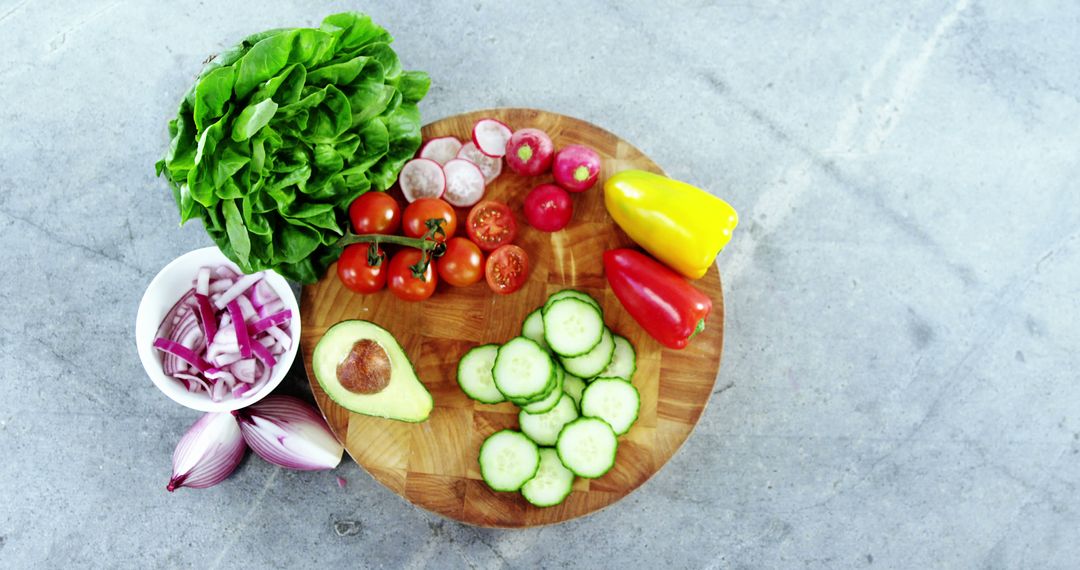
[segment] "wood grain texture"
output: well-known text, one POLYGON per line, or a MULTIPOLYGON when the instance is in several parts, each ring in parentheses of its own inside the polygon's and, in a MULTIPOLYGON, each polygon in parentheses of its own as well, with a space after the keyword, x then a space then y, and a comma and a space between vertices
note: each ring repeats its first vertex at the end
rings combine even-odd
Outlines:
MULTIPOLYGON (((596 511, 621 499, 656 474, 685 441, 707 405, 719 368, 722 349, 724 310, 720 278, 715 265, 695 285, 710 295, 714 303, 709 325, 683 352, 664 349, 637 325, 605 284, 601 256, 606 249, 633 245, 606 214, 601 186, 606 175, 633 168, 663 173, 655 163, 630 144, 596 126, 566 116, 530 109, 494 109, 454 116, 426 125, 423 138, 452 135, 468 141, 473 123, 481 117, 495 117, 514 128, 537 127, 549 132, 557 147, 577 143, 594 147, 604 158, 600 181, 594 189, 574 196, 575 215, 569 227, 553 234, 536 231, 524 224, 521 207, 526 193, 535 185, 550 181, 550 176, 522 178, 507 170, 488 188, 485 198, 507 202, 518 217, 522 229, 516 243, 527 251, 533 263, 529 283, 514 295, 495 296, 483 282, 467 288, 453 288, 441 283, 434 297, 422 303, 403 303, 386 291, 365 297, 342 288, 333 267, 319 283, 303 288, 301 304, 305 320, 301 341, 308 378, 320 408, 351 456, 380 482, 418 506, 474 526, 521 527, 558 523, 596 511), (564 505, 542 509, 530 505, 517 493, 492 492, 481 480, 476 458, 483 439, 499 429, 517 427, 517 408, 511 404, 485 405, 469 400, 456 385, 456 363, 467 350, 480 343, 503 342, 519 334, 522 320, 553 292, 569 287, 584 290, 602 303, 607 324, 635 344, 639 365, 633 381, 641 393, 642 405, 638 422, 620 441, 616 465, 608 474, 596 480, 579 479, 564 505), (326 397, 312 374, 311 354, 326 329, 345 318, 373 320, 396 336, 412 360, 418 375, 435 398, 435 409, 426 423, 410 424, 349 413, 326 397)), ((466 211, 459 210, 459 232, 462 226, 466 211)))

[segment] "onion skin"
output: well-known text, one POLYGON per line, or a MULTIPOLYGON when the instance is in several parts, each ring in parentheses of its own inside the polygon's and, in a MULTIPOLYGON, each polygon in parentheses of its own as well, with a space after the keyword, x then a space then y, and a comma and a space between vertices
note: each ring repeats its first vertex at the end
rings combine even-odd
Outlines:
POLYGON ((238 466, 244 455, 246 448, 240 428, 230 413, 207 413, 194 423, 180 440, 174 452, 172 461, 173 467, 172 475, 166 489, 170 492, 182 487, 199 488, 211 487, 226 479, 238 466))
POLYGON ((308 404, 297 398, 283 395, 270 395, 254 405, 233 412, 244 440, 256 454, 270 463, 290 469, 310 471, 332 469, 340 463, 344 449, 321 416, 308 404))

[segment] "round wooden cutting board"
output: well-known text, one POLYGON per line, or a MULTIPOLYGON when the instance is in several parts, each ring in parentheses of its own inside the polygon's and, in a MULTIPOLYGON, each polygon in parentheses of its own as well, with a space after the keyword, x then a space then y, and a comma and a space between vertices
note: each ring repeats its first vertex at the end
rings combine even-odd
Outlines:
MULTIPOLYGON (((655 163, 630 144, 597 126, 563 115, 528 109, 498 109, 478 111, 446 118, 423 127, 424 138, 451 135, 468 142, 474 121, 491 116, 514 128, 537 127, 549 133, 558 149, 574 142, 595 148, 603 158, 603 171, 595 188, 574 196, 574 216, 568 228, 552 234, 534 230, 525 223, 522 212, 523 199, 532 186, 551 181, 551 176, 524 178, 506 169, 488 188, 484 198, 506 202, 516 214, 521 229, 516 243, 527 251, 533 266, 527 285, 514 294, 502 296, 492 293, 483 281, 465 289, 441 284, 431 299, 417 303, 401 302, 386 290, 363 297, 342 287, 333 266, 319 283, 303 288, 301 305, 304 318, 301 342, 308 378, 320 408, 351 456, 380 482, 416 505, 468 524, 496 527, 525 527, 562 522, 605 508, 643 484, 671 458, 693 429, 709 400, 719 369, 722 348, 724 310, 720 278, 715 265, 694 285, 709 294, 714 303, 706 328, 682 352, 662 348, 628 314, 606 284, 602 264, 603 251, 633 244, 608 216, 603 203, 602 184, 607 175, 631 168, 663 173, 655 163), (519 334, 523 319, 553 292, 569 287, 587 292, 602 304, 607 325, 634 343, 639 364, 633 382, 641 394, 640 417, 628 434, 620 437, 616 465, 605 476, 592 480, 578 478, 564 504, 547 508, 532 507, 517 493, 492 492, 481 480, 477 458, 481 442, 496 430, 518 427, 518 408, 509 403, 485 406, 466 397, 456 384, 456 366, 463 353, 482 343, 502 343, 519 334), (349 413, 327 397, 312 374, 311 358, 315 345, 329 327, 344 319, 368 319, 388 329, 408 352, 419 377, 434 397, 435 407, 426 423, 412 424, 349 413)), ((465 210, 459 209, 458 235, 464 235, 465 210)))

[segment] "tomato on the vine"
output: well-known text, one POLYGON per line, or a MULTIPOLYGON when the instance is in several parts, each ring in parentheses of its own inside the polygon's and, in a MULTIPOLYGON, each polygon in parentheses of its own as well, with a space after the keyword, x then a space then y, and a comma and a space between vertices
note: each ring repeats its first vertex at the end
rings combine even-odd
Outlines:
POLYGON ((520 289, 526 281, 529 273, 529 259, 527 253, 520 247, 511 244, 501 246, 492 253, 486 263, 485 274, 488 285, 495 293, 502 294, 512 293, 520 289))
POLYGON ((437 283, 437 277, 432 264, 428 265, 423 274, 424 279, 419 279, 414 276, 411 267, 420 262, 424 253, 417 249, 408 248, 400 251, 391 258, 388 269, 388 289, 397 297, 406 301, 421 301, 427 299, 434 293, 437 283))
POLYGON ((355 234, 381 234, 388 235, 396 233, 400 226, 401 220, 401 210, 396 200, 386 193, 377 191, 370 191, 355 199, 349 207, 349 215, 355 234))
POLYGON ((337 265, 337 273, 341 281, 348 289, 361 294, 371 294, 380 290, 387 284, 387 263, 384 255, 380 251, 381 261, 376 267, 369 264, 369 255, 370 243, 359 243, 345 247, 337 265))
POLYGON ((446 241, 446 250, 442 257, 437 260, 436 268, 441 280, 455 287, 464 287, 476 283, 483 277, 484 265, 484 256, 477 245, 465 238, 456 237, 446 241))
POLYGON ((479 203, 470 210, 467 219, 466 230, 471 240, 483 250, 489 252, 514 241, 517 233, 517 223, 510 209, 506 204, 492 200, 488 200, 479 203))
POLYGON ((423 237, 428 230, 426 223, 430 219, 439 219, 443 220, 442 226, 445 236, 436 236, 436 241, 444 241, 454 236, 457 224, 456 214, 452 206, 445 201, 437 198, 420 198, 408 205, 405 210, 403 218, 403 231, 406 236, 416 238, 423 237))

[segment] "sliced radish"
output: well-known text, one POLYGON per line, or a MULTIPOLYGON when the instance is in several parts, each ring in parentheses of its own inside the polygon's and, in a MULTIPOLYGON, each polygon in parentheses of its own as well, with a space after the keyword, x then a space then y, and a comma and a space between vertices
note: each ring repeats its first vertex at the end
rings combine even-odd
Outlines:
POLYGON ((423 145, 418 157, 432 160, 442 165, 455 158, 463 143, 455 137, 451 136, 433 138, 423 145))
POLYGON ((479 166, 470 161, 462 159, 452 159, 443 166, 446 178, 446 190, 442 198, 455 207, 468 207, 474 205, 482 198, 485 188, 484 176, 479 166))
POLYGON ((472 162, 479 167, 484 176, 485 183, 489 184, 493 181, 501 174, 502 168, 502 160, 490 157, 482 153, 472 141, 463 145, 461 149, 457 154, 457 158, 463 159, 472 162))
POLYGON ((409 203, 421 198, 440 198, 445 190, 446 178, 441 165, 433 160, 425 158, 417 158, 409 161, 402 167, 398 179, 402 192, 409 203))
POLYGON ((488 118, 479 120, 473 127, 472 140, 480 151, 489 157, 498 158, 505 156, 507 143, 512 135, 512 130, 505 124, 497 120, 488 118))

